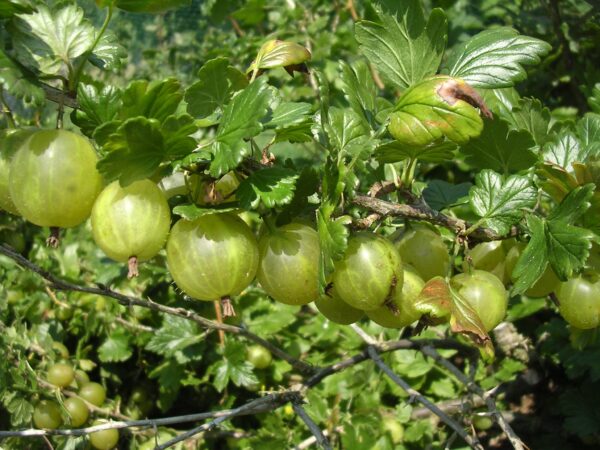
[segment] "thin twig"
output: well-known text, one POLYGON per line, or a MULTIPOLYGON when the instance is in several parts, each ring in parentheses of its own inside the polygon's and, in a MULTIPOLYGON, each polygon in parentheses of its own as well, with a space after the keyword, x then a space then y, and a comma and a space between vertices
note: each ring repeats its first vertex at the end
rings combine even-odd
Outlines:
POLYGON ((485 393, 485 391, 468 377, 453 364, 444 358, 431 346, 423 346, 420 350, 426 355, 434 359, 437 363, 441 365, 453 374, 459 381, 465 385, 468 390, 482 398, 485 402, 489 412, 493 415, 496 421, 508 438, 515 450, 525 450, 526 446, 514 431, 502 413, 498 411, 496 404, 491 395, 485 393))
POLYGON ((234 417, 251 414, 257 414, 275 409, 291 401, 294 402, 300 400, 300 395, 299 391, 290 390, 279 393, 274 393, 245 404, 237 408, 224 412, 214 420, 181 434, 174 438, 155 448, 155 450, 163 450, 178 443, 186 440, 198 434, 212 429, 216 427, 221 423, 234 417))
POLYGON ((35 264, 5 244, 0 244, 0 253, 12 259, 20 265, 37 274, 49 282, 54 289, 90 293, 112 298, 125 306, 141 306, 159 312, 183 318, 195 322, 205 329, 220 330, 241 336, 258 344, 270 350, 273 354, 289 363, 300 372, 310 375, 316 371, 314 367, 290 355, 271 343, 244 328, 226 324, 219 324, 184 308, 169 307, 149 300, 145 300, 116 292, 104 286, 100 286, 96 288, 78 285, 59 278, 35 264))
POLYGON ((303 421, 307 426, 315 438, 317 443, 325 450, 333 450, 328 440, 324 435, 322 431, 318 426, 306 412, 299 402, 293 402, 292 405, 294 411, 303 421))
POLYGON ((368 352, 370 357, 383 372, 395 383, 409 394, 413 398, 421 403, 428 408, 445 423, 457 433, 472 449, 483 450, 482 445, 475 439, 465 432, 461 426, 433 403, 413 388, 405 381, 393 372, 391 368, 385 364, 373 346, 368 346, 368 352))

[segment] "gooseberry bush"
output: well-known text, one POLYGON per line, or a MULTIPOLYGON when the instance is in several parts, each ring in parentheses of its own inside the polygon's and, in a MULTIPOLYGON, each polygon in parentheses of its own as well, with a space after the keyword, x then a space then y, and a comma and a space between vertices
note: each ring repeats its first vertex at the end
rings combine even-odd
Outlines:
POLYGON ((0 280, 0 448, 112 449, 323 448, 366 449, 597 448, 600 381, 600 83, 596 3, 580 0, 513 3, 452 1, 196 0, 10 0, 0 3, 0 280))

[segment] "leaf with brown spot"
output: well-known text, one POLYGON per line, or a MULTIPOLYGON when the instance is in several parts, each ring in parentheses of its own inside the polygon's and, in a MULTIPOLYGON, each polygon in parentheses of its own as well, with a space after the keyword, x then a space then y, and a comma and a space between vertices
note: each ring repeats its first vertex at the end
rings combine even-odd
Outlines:
POLYGON ((470 338, 480 349, 484 357, 488 360, 494 357, 494 350, 490 338, 477 314, 467 301, 451 288, 444 278, 440 277, 435 277, 427 282, 415 302, 415 309, 435 319, 439 319, 449 317, 450 324, 452 332, 463 334, 470 338))

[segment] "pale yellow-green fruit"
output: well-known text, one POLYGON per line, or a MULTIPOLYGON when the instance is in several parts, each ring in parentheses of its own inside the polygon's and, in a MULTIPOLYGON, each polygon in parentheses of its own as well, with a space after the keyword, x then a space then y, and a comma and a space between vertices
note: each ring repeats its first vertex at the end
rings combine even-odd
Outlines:
POLYGON ((332 280, 338 296, 344 301, 355 308, 366 311, 378 309, 395 289, 401 289, 403 280, 402 260, 393 244, 384 237, 368 232, 361 232, 349 239, 345 255, 341 261, 336 262, 332 280))
POLYGON ((451 287, 467 301, 478 315, 486 331, 489 331, 496 327, 505 317, 508 303, 508 294, 502 282, 494 274, 480 270, 474 270, 469 273, 464 273, 458 274, 451 278, 450 283, 451 287))
POLYGON ((292 305, 303 305, 312 302, 319 296, 318 287, 318 268, 320 252, 318 233, 310 226, 298 223, 290 223, 262 236, 259 241, 259 248, 260 260, 257 275, 257 280, 265 291, 275 300, 282 303, 292 305))
POLYGON ((366 315, 364 311, 354 308, 339 298, 335 291, 335 288, 329 290, 328 295, 320 296, 314 303, 318 310, 322 314, 328 319, 333 322, 344 325, 348 325, 356 322, 366 315))
POLYGON ((117 180, 107 186, 99 195, 92 210, 91 219, 93 237, 96 243, 111 259, 121 262, 126 262, 132 257, 136 257, 138 261, 148 260, 157 254, 164 246, 169 230, 171 218, 169 206, 160 189, 151 180, 139 180, 123 188, 117 180))
POLYGON ((559 310, 564 319, 571 325, 580 329, 591 329, 600 326, 600 279, 583 276, 579 276, 559 284, 556 291, 556 295, 559 301, 559 310))
POLYGON ((419 225, 406 229, 399 240, 394 243, 402 259, 403 263, 412 265, 424 281, 427 281, 437 276, 446 277, 450 267, 450 257, 447 249, 440 235, 427 227, 419 225))
POLYGON ((65 130, 42 130, 34 133, 28 138, 14 155, 10 164, 9 184, 10 196, 19 213, 27 220, 37 225, 42 226, 67 228, 77 226, 89 217, 94 202, 102 187, 102 179, 96 168, 97 156, 90 142, 84 137, 65 130))
POLYGON ((203 216, 193 221, 179 220, 172 229, 167 242, 167 259, 169 270, 178 287, 191 297, 201 300, 210 301, 237 295, 253 281, 258 267, 259 257, 258 245, 252 231, 239 217, 228 214, 212 214, 203 216))
POLYGON ((419 295, 425 284, 422 278, 411 268, 405 266, 404 275, 404 281, 401 290, 396 290, 391 298, 391 305, 385 304, 381 307, 373 311, 367 311, 367 316, 375 322, 384 327, 391 328, 402 328, 411 324, 420 318, 422 314, 414 308, 414 302, 419 295))

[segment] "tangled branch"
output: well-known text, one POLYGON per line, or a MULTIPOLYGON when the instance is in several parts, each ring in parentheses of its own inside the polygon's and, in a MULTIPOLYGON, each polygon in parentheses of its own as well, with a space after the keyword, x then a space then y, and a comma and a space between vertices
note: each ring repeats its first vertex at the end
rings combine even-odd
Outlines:
POLYGON ((326 436, 301 406, 307 391, 328 377, 368 360, 372 361, 391 379, 446 424, 472 448, 479 450, 483 448, 476 437, 468 434, 463 426, 432 402, 414 389, 391 369, 379 356, 384 353, 402 350, 418 350, 452 373, 464 385, 466 390, 481 398, 494 418, 506 434, 515 450, 525 450, 525 446, 512 429, 506 419, 497 408, 494 399, 451 362, 438 354, 436 349, 454 349, 473 361, 477 359, 477 350, 450 339, 403 339, 395 341, 378 342, 358 327, 352 327, 367 343, 362 351, 348 358, 324 367, 313 366, 293 357, 269 342, 243 328, 214 322, 185 309, 168 307, 155 302, 125 295, 102 286, 94 288, 75 284, 55 276, 24 257, 3 243, 0 247, 0 253, 10 258, 23 267, 39 275, 55 289, 85 292, 113 298, 125 306, 135 305, 190 320, 209 330, 219 330, 239 335, 267 348, 276 356, 288 362, 307 378, 280 392, 272 392, 232 409, 156 419, 114 421, 85 428, 48 430, 34 429, 0 431, 0 439, 12 437, 82 436, 98 431, 109 429, 138 428, 145 429, 160 426, 211 420, 177 436, 156 448, 162 450, 217 427, 222 423, 236 417, 273 411, 288 403, 292 404, 294 410, 307 426, 313 435, 311 442, 316 442, 326 449, 331 448, 326 436))

